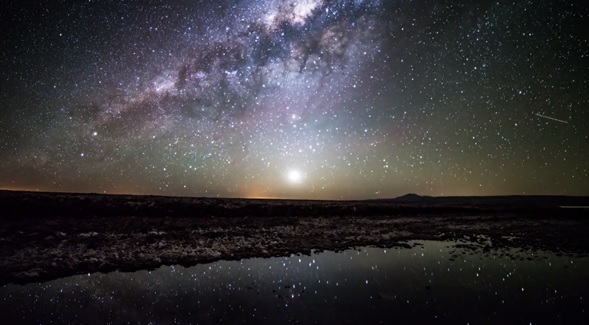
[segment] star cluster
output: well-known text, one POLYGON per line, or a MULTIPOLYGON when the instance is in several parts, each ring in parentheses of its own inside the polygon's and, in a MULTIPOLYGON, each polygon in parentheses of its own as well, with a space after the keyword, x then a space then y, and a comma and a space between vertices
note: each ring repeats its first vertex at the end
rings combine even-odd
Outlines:
POLYGON ((434 195, 549 194, 589 195, 589 110, 588 66, 589 44, 581 24, 588 16, 582 3, 534 0, 510 3, 487 1, 283 0, 167 1, 92 1, 25 4, 11 0, 0 15, 3 34, 0 61, 0 188, 12 189, 200 196, 329 198, 343 199, 389 197, 411 192, 434 195))

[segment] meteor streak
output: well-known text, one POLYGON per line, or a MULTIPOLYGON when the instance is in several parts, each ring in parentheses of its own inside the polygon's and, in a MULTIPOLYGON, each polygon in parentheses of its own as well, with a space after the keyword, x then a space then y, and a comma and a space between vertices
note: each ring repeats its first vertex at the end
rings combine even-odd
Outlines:
POLYGON ((566 124, 568 124, 568 121, 566 121, 555 118, 543 115, 537 113, 534 115, 536 115, 540 117, 548 119, 559 122, 566 124))

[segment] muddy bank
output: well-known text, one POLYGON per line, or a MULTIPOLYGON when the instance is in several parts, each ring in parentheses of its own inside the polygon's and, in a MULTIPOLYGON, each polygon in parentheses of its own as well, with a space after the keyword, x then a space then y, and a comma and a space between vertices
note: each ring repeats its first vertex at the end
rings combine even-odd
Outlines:
POLYGON ((584 210, 528 207, 524 209, 511 206, 429 206, 392 203, 356 202, 205 199, 192 199, 183 203, 182 198, 154 198, 118 196, 44 196, 40 198, 32 194, 12 197, 9 213, 0 214, 0 283, 42 281, 75 274, 119 270, 130 271, 174 264, 191 265, 223 259, 238 259, 248 257, 266 257, 300 253, 305 254, 315 250, 337 250, 355 246, 404 246, 407 240, 453 240, 462 239, 472 244, 470 248, 485 253, 497 248, 511 248, 554 251, 559 254, 586 256, 589 252, 589 221, 584 210), (96 212, 88 207, 103 207, 96 212), (18 216, 19 207, 25 212, 18 216))
POLYGON ((465 239, 473 244, 472 249, 486 249, 506 247, 535 250, 540 249, 565 254, 586 256, 589 252, 588 222, 577 219, 535 219, 517 216, 442 216, 429 215, 412 217, 375 216, 371 217, 280 217, 214 218, 134 217, 36 220, 16 220, 4 222, 0 235, 1 250, 0 255, 1 283, 46 280, 73 274, 119 270, 129 271, 157 267, 164 264, 190 265, 222 259, 286 255, 297 253, 308 253, 312 250, 335 250, 355 246, 402 246, 404 241, 425 239, 448 240, 465 239))

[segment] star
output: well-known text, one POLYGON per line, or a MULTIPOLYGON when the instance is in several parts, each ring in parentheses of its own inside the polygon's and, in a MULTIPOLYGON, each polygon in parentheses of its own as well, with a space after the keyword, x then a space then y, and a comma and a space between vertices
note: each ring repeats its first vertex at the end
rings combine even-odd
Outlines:
POLYGON ((287 178, 290 184, 294 184, 294 185, 302 183, 303 179, 304 176, 302 172, 297 169, 289 169, 287 173, 287 178))

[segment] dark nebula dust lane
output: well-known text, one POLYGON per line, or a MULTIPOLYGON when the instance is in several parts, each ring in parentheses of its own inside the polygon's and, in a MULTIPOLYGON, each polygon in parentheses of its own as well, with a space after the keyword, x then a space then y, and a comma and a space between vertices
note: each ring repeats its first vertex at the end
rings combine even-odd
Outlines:
POLYGON ((589 195, 589 85, 589 42, 582 26, 589 13, 581 1, 533 1, 506 3, 493 1, 265 0, 221 1, 61 1, 44 4, 8 1, 0 15, 1 31, 0 72, 0 189, 239 197, 331 198, 340 199, 391 197, 413 192, 429 195, 560 194, 589 195))

